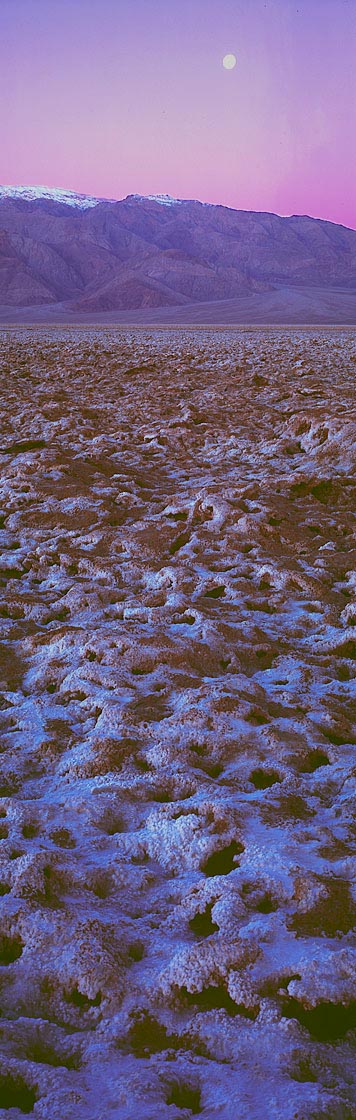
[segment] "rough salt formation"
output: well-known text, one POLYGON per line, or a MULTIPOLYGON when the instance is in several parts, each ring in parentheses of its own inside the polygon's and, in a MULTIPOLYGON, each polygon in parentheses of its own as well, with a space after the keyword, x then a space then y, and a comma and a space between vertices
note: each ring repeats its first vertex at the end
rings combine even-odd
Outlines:
POLYGON ((353 786, 356 702, 355 337, 348 331, 140 332, 55 330, 2 332, 1 516, 0 999, 1 1010, 0 1118, 32 1114, 36 1120, 182 1120, 198 1114, 208 1120, 350 1120, 355 1117, 354 1052, 356 1016, 353 786))

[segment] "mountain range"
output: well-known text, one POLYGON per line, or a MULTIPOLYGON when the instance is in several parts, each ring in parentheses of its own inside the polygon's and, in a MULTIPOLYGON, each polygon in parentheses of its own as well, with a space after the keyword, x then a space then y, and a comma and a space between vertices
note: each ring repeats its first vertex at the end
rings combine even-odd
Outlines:
POLYGON ((306 216, 281 217, 275 214, 237 210, 193 200, 178 200, 166 195, 150 196, 130 195, 120 201, 99 199, 69 191, 32 187, 0 187, 0 317, 2 321, 81 321, 202 323, 267 322, 356 322, 356 230, 306 216))

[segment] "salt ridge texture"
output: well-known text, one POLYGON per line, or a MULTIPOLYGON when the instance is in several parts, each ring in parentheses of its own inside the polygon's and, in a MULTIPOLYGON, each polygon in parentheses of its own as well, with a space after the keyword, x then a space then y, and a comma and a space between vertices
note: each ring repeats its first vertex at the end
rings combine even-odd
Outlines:
POLYGON ((33 1114, 35 1120, 179 1120, 199 1113, 207 1120, 350 1120, 355 1116, 354 1045, 356 1026, 354 836, 352 801, 354 786, 356 618, 355 477, 355 337, 348 331, 149 332, 64 329, 4 331, 1 338, 1 629, 0 888, 1 1118, 33 1114))

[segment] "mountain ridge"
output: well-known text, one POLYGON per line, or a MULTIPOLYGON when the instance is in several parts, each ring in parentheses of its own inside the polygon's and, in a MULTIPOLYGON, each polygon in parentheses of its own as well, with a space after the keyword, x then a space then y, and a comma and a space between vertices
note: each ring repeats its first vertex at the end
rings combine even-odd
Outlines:
POLYGON ((114 198, 83 193, 64 188, 50 187, 42 185, 8 185, 0 184, 0 203, 3 198, 28 201, 34 201, 44 198, 65 205, 76 205, 80 208, 87 208, 103 204, 116 204, 133 200, 142 202, 151 201, 162 205, 183 204, 196 204, 202 207, 227 210, 237 214, 257 214, 263 216, 268 216, 290 220, 302 218, 306 218, 314 222, 318 222, 347 230, 351 232, 356 232, 355 228, 333 220, 314 216, 309 213, 284 215, 268 210, 246 210, 246 208, 231 207, 223 203, 214 203, 192 198, 178 198, 166 193, 145 195, 140 193, 131 193, 120 198, 114 198))
MULTIPOLYGON (((47 308, 50 319, 53 313, 84 316, 144 312, 168 314, 168 309, 178 309, 190 319, 194 306, 214 305, 214 315, 219 314, 219 304, 258 297, 268 305, 268 293, 297 290, 347 293, 347 321, 356 321, 356 230, 306 215, 279 216, 268 212, 236 210, 223 206, 164 195, 150 196, 130 195, 120 200, 105 200, 52 187, 0 187, 0 318, 10 309, 17 316, 23 308, 27 315, 47 308)), ((337 315, 342 314, 342 298, 340 293, 337 315)))

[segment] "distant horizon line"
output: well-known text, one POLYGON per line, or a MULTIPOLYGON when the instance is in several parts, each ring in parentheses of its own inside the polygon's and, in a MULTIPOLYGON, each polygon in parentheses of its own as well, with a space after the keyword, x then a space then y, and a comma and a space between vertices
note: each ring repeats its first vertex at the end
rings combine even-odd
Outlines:
POLYGON ((248 209, 244 207, 233 206, 223 203, 206 202, 196 198, 177 198, 167 193, 147 194, 132 192, 120 198, 107 197, 56 186, 51 187, 43 184, 0 184, 0 199, 22 197, 24 201, 36 201, 42 198, 57 201, 63 205, 70 205, 85 209, 89 209, 101 204, 107 204, 116 205, 131 199, 155 202, 159 205, 169 206, 195 203, 203 207, 226 209, 236 213, 257 214, 276 217, 283 219, 302 218, 326 223, 356 232, 356 228, 339 221, 306 213, 297 213, 287 214, 265 209, 248 209))

